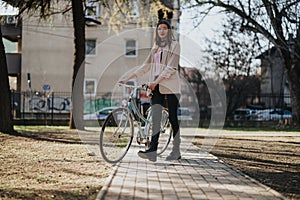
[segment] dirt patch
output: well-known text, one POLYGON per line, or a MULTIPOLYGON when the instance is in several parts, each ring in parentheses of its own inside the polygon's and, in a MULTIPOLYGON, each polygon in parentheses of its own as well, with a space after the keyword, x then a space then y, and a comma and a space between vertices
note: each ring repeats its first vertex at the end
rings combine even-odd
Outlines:
POLYGON ((0 158, 1 163, 0 168, 0 199, 91 199, 95 199, 97 194, 104 184, 105 181, 110 172, 110 166, 106 165, 103 161, 97 159, 93 156, 89 156, 86 148, 79 138, 77 131, 64 128, 42 127, 27 127, 18 129, 19 135, 9 135, 0 133, 0 149, 1 153, 0 158))
MULTIPOLYGON (((300 137, 223 137, 218 140, 211 152, 213 154, 226 163, 233 166, 253 178, 279 192, 290 199, 300 199, 300 137)), ((203 139, 199 138, 196 143, 201 146, 203 139)))

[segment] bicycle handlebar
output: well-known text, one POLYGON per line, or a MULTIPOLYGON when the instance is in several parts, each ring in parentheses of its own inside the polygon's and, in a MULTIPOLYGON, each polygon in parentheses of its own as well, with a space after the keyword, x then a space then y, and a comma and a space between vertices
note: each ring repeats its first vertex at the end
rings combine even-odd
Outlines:
POLYGON ((145 83, 140 85, 135 86, 133 85, 129 85, 125 83, 121 82, 118 82, 119 87, 120 86, 123 86, 129 88, 138 89, 142 89, 146 91, 147 92, 147 96, 153 95, 152 94, 152 92, 149 87, 148 84, 145 83))
POLYGON ((142 89, 146 90, 150 87, 146 84, 138 85, 137 86, 131 85, 125 84, 127 83, 118 82, 119 87, 120 86, 123 86, 127 88, 142 89))

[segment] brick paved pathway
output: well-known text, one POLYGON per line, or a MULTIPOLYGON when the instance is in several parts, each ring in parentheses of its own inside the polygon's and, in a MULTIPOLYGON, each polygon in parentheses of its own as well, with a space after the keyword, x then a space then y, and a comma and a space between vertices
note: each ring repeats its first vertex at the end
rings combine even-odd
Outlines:
POLYGON ((266 186, 259 183, 255 180, 245 175, 239 171, 224 163, 214 156, 192 145, 188 141, 184 141, 181 146, 189 146, 188 150, 182 155, 183 159, 176 161, 165 161, 165 156, 160 156, 156 162, 140 159, 137 155, 139 148, 132 146, 128 153, 125 157, 122 162, 115 166, 112 173, 108 179, 105 185, 97 196, 97 200, 102 199, 108 200, 115 199, 132 199, 136 200, 151 199, 168 199, 172 200, 181 199, 195 199, 224 200, 233 200, 237 199, 244 200, 248 199, 269 200, 285 199, 282 195, 266 186))

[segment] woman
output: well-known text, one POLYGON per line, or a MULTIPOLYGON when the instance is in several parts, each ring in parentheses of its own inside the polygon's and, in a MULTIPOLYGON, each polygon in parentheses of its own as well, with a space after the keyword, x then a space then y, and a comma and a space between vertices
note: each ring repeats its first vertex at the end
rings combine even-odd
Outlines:
POLYGON ((139 68, 130 76, 121 82, 127 83, 130 79, 140 77, 150 70, 149 83, 150 81, 149 87, 152 91, 151 104, 152 109, 153 131, 149 149, 145 151, 139 151, 138 154, 141 158, 148 159, 155 162, 157 159, 157 149, 160 132, 160 126, 162 107, 166 101, 169 113, 169 118, 173 131, 173 148, 171 154, 165 159, 170 160, 176 160, 181 158, 180 149, 180 133, 177 112, 179 104, 180 90, 180 82, 178 68, 179 63, 180 47, 179 43, 175 39, 172 33, 170 24, 165 19, 158 22, 156 27, 155 40, 154 38, 155 43, 143 65, 139 68))

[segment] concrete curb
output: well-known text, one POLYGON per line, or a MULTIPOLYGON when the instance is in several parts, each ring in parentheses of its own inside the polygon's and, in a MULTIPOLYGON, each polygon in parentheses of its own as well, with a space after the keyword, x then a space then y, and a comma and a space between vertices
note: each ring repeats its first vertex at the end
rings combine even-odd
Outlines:
POLYGON ((110 174, 106 180, 104 186, 102 187, 95 200, 103 200, 105 195, 106 194, 109 187, 112 181, 112 180, 116 173, 119 166, 119 162, 118 164, 115 164, 115 167, 114 165, 110 174))

